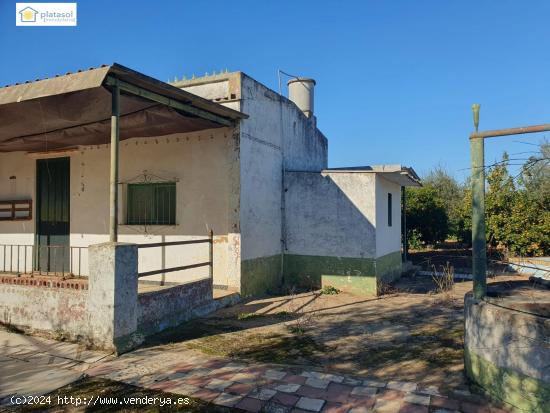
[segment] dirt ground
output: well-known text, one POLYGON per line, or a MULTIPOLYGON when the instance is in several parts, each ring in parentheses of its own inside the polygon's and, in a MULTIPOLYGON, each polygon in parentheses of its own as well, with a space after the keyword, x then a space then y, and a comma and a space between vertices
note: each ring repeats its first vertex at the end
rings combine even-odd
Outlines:
MULTIPOLYGON (((197 320, 177 329, 158 335, 146 345, 184 346, 209 354, 247 360, 317 367, 331 373, 340 372, 344 374, 383 380, 399 380, 438 386, 444 393, 465 387, 463 372, 463 296, 472 289, 472 281, 455 283, 452 291, 436 293, 437 288, 430 276, 403 278, 387 295, 378 298, 359 297, 346 294, 324 294, 320 291, 254 300, 221 310, 209 317, 197 320)), ((489 283, 526 280, 526 276, 501 276, 487 280, 489 283)))

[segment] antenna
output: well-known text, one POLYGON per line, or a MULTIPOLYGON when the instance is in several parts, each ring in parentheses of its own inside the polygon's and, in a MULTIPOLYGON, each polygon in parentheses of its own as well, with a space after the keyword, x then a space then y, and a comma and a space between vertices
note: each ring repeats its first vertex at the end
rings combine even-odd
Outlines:
POLYGON ((282 90, 281 75, 284 75, 291 78, 297 78, 300 76, 296 76, 283 71, 284 70, 278 69, 278 80, 279 90, 279 94, 282 95, 282 90))

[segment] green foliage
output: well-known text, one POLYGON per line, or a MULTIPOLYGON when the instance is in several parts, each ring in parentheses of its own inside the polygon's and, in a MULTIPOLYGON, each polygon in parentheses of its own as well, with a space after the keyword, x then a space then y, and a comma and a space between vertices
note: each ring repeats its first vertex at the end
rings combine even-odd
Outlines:
POLYGON ((340 293, 341 291, 335 287, 334 286, 326 285, 328 286, 324 286, 320 291, 320 294, 323 295, 335 295, 340 293))
POLYGON ((408 232, 407 242, 408 240, 408 245, 409 249, 418 250, 422 248, 423 247, 422 240, 422 235, 418 229, 413 229, 408 232))
POLYGON ((243 320, 249 320, 265 316, 263 314, 253 313, 240 313, 237 315, 237 319, 242 321, 243 320))
MULTIPOLYGON (((488 187, 486 198, 486 220, 487 240, 490 245, 506 249, 514 255, 540 256, 550 252, 550 211, 544 194, 540 192, 549 184, 548 180, 550 175, 544 176, 545 172, 541 170, 537 172, 538 177, 530 176, 528 185, 523 178, 517 186, 508 171, 508 155, 504 154, 502 161, 489 170, 487 177, 488 187)), ((522 173, 529 169, 532 161, 528 161, 523 167, 522 173)))
POLYGON ((429 172, 427 176, 423 179, 423 183, 425 186, 429 186, 435 189, 438 198, 445 209, 448 220, 448 234, 453 237, 457 237, 459 229, 461 216, 461 208, 463 200, 464 188, 459 182, 442 167, 438 166, 433 170, 429 172))
POLYGON ((437 189, 431 185, 427 184, 420 188, 407 188, 406 193, 406 213, 408 237, 412 238, 412 231, 416 230, 418 234, 421 234, 422 241, 428 244, 433 244, 444 241, 448 234, 448 217, 442 199, 439 197, 437 189))
MULTIPOLYGON (((544 140, 536 154, 530 157, 523 165, 518 180, 509 174, 509 156, 505 153, 502 160, 486 171, 487 181, 485 202, 487 241, 489 245, 505 250, 514 255, 537 256, 550 254, 550 143, 544 140)), ((424 188, 407 189, 407 222, 409 247, 415 249, 421 247, 422 243, 430 244, 444 240, 449 235, 466 244, 471 245, 472 207, 472 196, 469 180, 462 185, 443 169, 438 166, 423 179, 424 188)))

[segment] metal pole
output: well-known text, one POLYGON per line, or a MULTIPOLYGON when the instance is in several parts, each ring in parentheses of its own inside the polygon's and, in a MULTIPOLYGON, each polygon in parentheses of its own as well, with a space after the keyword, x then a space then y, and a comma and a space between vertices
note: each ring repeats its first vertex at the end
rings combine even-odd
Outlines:
POLYGON ((406 188, 401 186, 402 204, 402 236, 403 250, 402 261, 407 263, 408 257, 408 239, 407 235, 406 214, 406 188))
POLYGON ((110 242, 118 242, 118 178, 119 156, 119 128, 120 106, 120 90, 117 82, 112 86, 112 105, 111 128, 111 140, 110 163, 110 242))
POLYGON ((209 273, 210 279, 214 280, 213 279, 213 265, 214 261, 213 254, 213 231, 211 228, 209 232, 209 237, 210 241, 209 244, 209 262, 210 260, 209 273))
POLYGON ((474 295, 478 299, 482 299, 486 294, 486 241, 485 216, 485 182, 484 159, 484 138, 477 138, 475 139, 470 139, 471 157, 472 213, 472 239, 473 273, 474 295))

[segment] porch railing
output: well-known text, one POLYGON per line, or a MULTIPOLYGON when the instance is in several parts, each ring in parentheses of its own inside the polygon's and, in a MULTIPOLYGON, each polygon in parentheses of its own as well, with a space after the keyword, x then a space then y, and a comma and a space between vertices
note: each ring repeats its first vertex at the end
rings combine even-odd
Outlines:
POLYGON ((13 244, 0 244, 0 272, 16 274, 31 274, 57 276, 79 276, 87 275, 87 247, 79 247, 56 245, 45 246, 13 244))
POLYGON ((139 244, 137 246, 139 251, 140 249, 186 245, 195 244, 201 244, 205 243, 209 244, 209 248, 208 252, 209 256, 209 260, 204 262, 194 263, 186 265, 141 272, 138 273, 138 278, 166 273, 179 271, 208 266, 209 268, 209 278, 213 279, 213 232, 211 229, 208 238, 184 241, 164 242, 157 243, 139 244))

